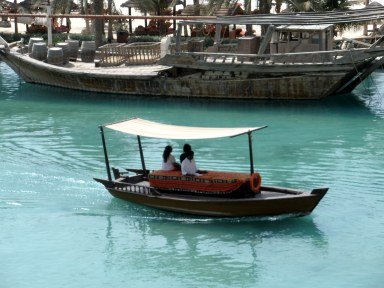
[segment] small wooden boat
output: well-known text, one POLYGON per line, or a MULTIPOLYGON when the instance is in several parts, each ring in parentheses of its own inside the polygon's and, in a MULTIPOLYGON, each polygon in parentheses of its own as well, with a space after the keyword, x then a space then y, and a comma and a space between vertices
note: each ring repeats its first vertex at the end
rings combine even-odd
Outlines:
POLYGON ((99 182, 115 197, 143 205, 164 210, 188 214, 219 217, 268 216, 272 215, 293 214, 299 216, 307 215, 312 212, 327 192, 328 188, 313 189, 310 193, 294 189, 262 185, 260 174, 254 171, 252 146, 252 132, 268 127, 224 128, 190 127, 170 125, 153 122, 137 118, 133 118, 129 120, 100 126, 108 179, 94 178, 99 182), (248 135, 250 162, 250 173, 210 171, 199 176, 182 175, 181 171, 151 171, 146 169, 141 141, 141 137, 148 137, 168 139, 202 139, 228 137, 236 137, 242 135, 248 135), (127 169, 126 173, 121 173, 118 169, 110 167, 105 138, 104 127, 137 136, 142 166, 142 169, 127 169), (130 172, 135 174, 130 176, 130 172))

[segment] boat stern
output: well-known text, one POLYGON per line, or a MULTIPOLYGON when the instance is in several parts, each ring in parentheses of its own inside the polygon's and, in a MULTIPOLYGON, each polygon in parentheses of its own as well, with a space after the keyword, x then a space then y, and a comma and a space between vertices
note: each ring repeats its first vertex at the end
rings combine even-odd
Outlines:
POLYGON ((312 195, 316 196, 317 200, 314 205, 311 211, 311 212, 316 208, 318 204, 326 194, 328 192, 329 188, 316 188, 311 191, 310 195, 312 195))
POLYGON ((310 194, 313 195, 318 195, 320 198, 320 200, 324 197, 327 192, 328 192, 329 188, 315 188, 317 189, 313 189, 310 194))

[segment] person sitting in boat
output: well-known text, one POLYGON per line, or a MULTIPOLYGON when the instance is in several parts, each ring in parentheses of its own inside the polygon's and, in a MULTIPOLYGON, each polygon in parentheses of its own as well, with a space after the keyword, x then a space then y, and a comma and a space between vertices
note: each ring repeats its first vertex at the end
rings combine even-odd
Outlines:
POLYGON ((185 144, 184 144, 183 148, 183 152, 180 156, 180 163, 184 162, 182 161, 188 156, 186 155, 192 151, 191 145, 187 143, 185 144))
POLYGON ((176 162, 175 157, 171 154, 172 152, 172 146, 168 145, 167 145, 164 150, 163 154, 162 169, 163 170, 171 171, 172 170, 178 170, 180 169, 180 165, 176 162))
POLYGON ((191 151, 187 153, 186 152, 186 157, 181 164, 181 169, 182 175, 199 176, 200 176, 203 174, 207 173, 207 171, 197 169, 197 167, 194 158, 194 153, 195 152, 191 151))
MULTIPOLYGON (((181 164, 181 169, 182 175, 201 176, 201 175, 198 171, 194 158, 194 152, 192 151, 188 151, 190 152, 184 152, 182 155, 184 154, 185 157, 181 164)), ((185 144, 184 147, 185 149, 185 144)), ((180 158, 182 157, 181 155, 180 158)))

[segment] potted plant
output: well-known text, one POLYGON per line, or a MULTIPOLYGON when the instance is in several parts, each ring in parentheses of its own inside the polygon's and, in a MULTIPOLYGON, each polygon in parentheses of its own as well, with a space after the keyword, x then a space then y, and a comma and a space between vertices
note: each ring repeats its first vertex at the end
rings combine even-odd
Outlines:
POLYGON ((120 43, 127 43, 129 34, 129 32, 127 28, 127 21, 122 19, 118 19, 116 23, 116 30, 117 42, 120 43))

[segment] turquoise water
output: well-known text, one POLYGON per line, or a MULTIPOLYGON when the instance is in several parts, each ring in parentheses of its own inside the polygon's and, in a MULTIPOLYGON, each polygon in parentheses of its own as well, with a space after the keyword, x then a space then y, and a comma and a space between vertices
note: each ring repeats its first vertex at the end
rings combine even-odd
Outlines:
MULTIPOLYGON (((100 95, 27 84, 20 80, 4 63, 0 63, 0 152, 0 287, 162 287, 383 287, 384 243, 384 73, 377 72, 351 95, 315 102, 267 102, 205 101, 134 97, 124 100, 117 98, 109 100, 100 95), (134 205, 112 197, 92 177, 106 177, 98 125, 129 118, 134 116, 172 124, 206 126, 251 126, 266 125, 270 127, 254 134, 255 165, 266 183, 309 190, 316 187, 330 187, 329 192, 312 215, 303 218, 279 217, 220 219, 179 215, 134 205)), ((221 139, 210 141, 191 141, 199 168, 248 171, 247 138, 239 137, 234 139, 221 139)), ((136 138, 110 131, 106 132, 111 164, 116 167, 140 167, 136 138)), ((172 144, 177 157, 184 141, 142 139, 148 168, 155 169, 160 167, 162 149, 167 144, 172 144)))

